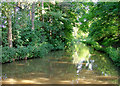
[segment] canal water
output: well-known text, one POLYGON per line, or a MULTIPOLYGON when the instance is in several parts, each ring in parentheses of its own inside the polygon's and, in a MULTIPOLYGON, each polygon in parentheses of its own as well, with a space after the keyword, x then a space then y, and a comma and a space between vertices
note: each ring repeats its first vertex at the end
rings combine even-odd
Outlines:
POLYGON ((45 57, 41 58, 30 59, 28 60, 16 61, 12 63, 3 64, 2 67, 2 77, 3 75, 2 83, 5 84, 118 84, 118 72, 117 68, 116 68, 108 57, 108 56, 100 52, 95 51, 93 48, 89 47, 84 44, 80 43, 77 43, 73 46, 71 46, 71 49, 60 51, 53 51, 47 54, 45 57))

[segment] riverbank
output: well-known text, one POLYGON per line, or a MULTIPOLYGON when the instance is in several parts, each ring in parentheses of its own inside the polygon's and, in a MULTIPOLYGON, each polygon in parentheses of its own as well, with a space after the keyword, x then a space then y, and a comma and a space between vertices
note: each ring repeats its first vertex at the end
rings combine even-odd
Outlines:
POLYGON ((20 60, 25 59, 26 60, 32 58, 41 58, 53 49, 53 46, 50 44, 46 42, 47 43, 43 43, 39 45, 35 46, 30 46, 30 45, 26 47, 27 46, 16 47, 18 48, 12 47, 13 48, 6 47, 2 47, 2 58, 1 63, 3 63, 12 62, 16 60, 20 60))
POLYGON ((99 44, 99 43, 89 39, 85 39, 80 41, 82 42, 89 45, 95 49, 96 50, 101 51, 107 54, 109 57, 117 67, 120 67, 120 47, 116 48, 112 47, 113 46, 106 47, 99 44))

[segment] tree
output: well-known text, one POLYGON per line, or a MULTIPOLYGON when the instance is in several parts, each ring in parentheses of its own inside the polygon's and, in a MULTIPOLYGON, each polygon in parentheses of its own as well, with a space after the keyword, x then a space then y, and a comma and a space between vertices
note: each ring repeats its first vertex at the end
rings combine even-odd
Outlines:
POLYGON ((34 23, 35 11, 35 2, 33 2, 32 5, 32 28, 34 31, 34 23))
POLYGON ((13 46, 12 39, 12 21, 11 16, 12 18, 12 12, 15 12, 13 11, 14 9, 13 10, 14 3, 9 3, 11 2, 7 3, 2 3, 2 13, 7 17, 8 27, 8 46, 11 47, 13 46))
POLYGON ((12 41, 12 27, 11 16, 9 16, 8 19, 8 39, 9 47, 12 47, 13 46, 12 41))
POLYGON ((45 13, 44 6, 44 1, 42 1, 42 20, 44 23, 44 11, 45 13))

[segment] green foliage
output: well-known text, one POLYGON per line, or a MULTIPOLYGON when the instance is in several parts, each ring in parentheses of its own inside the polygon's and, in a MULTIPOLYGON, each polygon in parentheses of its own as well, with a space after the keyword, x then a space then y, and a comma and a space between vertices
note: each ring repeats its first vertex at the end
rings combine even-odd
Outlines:
POLYGON ((16 48, 10 48, 7 46, 2 48, 2 63, 8 62, 12 62, 14 58, 15 59, 17 60, 24 59, 27 57, 29 59, 30 58, 34 58, 32 57, 36 58, 40 57, 40 58, 44 56, 46 54, 51 50, 52 50, 53 46, 51 44, 47 43, 43 43, 37 46, 30 46, 30 45, 26 47, 24 46, 20 46, 16 48))
MULTIPOLYGON (((12 14, 12 25, 13 43, 13 47, 22 46, 30 46, 28 45, 34 46, 44 42, 48 42, 54 46, 54 49, 64 49, 64 46, 67 46, 70 42, 72 38, 72 27, 71 22, 73 22, 71 18, 70 20, 70 14, 69 16, 65 15, 70 13, 70 10, 69 13, 63 13, 63 10, 57 5, 54 6, 53 4, 49 3, 44 3, 45 8, 49 8, 49 9, 45 9, 44 19, 44 23, 40 20, 41 14, 42 13, 38 13, 41 11, 41 7, 37 7, 36 5, 35 15, 35 19, 34 24, 35 24, 35 28, 33 31, 31 28, 32 26, 29 13, 30 10, 29 9, 25 9, 25 7, 17 9, 17 10, 15 15, 13 11, 12 14), (50 8, 49 7, 50 5, 50 8), (37 11, 38 10, 40 11, 37 11)), ((4 26, 7 26, 4 28, 2 28, 2 36, 3 34, 2 42, 3 46, 8 46, 7 37, 8 25, 7 21, 5 24, 4 22, 8 19, 6 18, 2 18, 4 26)), ((11 9, 15 9, 13 7, 17 7, 15 5, 18 3, 13 3, 11 9)), ((4 5, 6 3, 3 3, 3 8, 8 8, 4 5)), ((27 4, 25 5, 31 8, 31 5, 29 4, 27 4)), ((2 14, 3 17, 6 17, 4 16, 6 15, 2 14)), ((2 10, 5 11, 4 9, 2 10)), ((36 4, 38 4, 37 2, 36 4)), ((22 6, 22 3, 21 4, 22 6)))
MULTIPOLYGON (((73 25, 71 24, 75 21, 74 17, 75 15, 71 9, 67 9, 66 13, 63 8, 62 10, 61 8, 56 2, 56 5, 54 5, 50 3, 44 3, 45 13, 46 14, 41 14, 42 8, 39 6, 35 6, 35 11, 34 30, 32 30, 32 22, 30 18, 30 9, 28 8, 32 8, 32 4, 24 3, 20 2, 21 6, 16 8, 16 13, 15 11, 15 7, 19 4, 10 2, 11 3, 4 3, 3 1, 2 6, 2 23, 4 27, 2 27, 2 36, 3 34, 2 43, 3 52, 2 59, 2 63, 14 61, 12 60, 17 59, 22 59, 36 57, 43 57, 49 51, 54 50, 63 49, 68 46, 70 46, 72 38, 72 29, 73 25), (13 47, 11 48, 8 47, 8 24, 7 19, 8 15, 7 15, 5 14, 9 12, 10 12, 9 16, 11 16, 12 18, 12 37, 13 47), (7 8, 8 10, 8 11, 6 10, 7 8), (43 21, 44 18, 44 23, 43 21), (10 7, 10 11, 9 9, 10 7), (9 5, 11 6, 8 6, 9 5)), ((38 5, 38 3, 35 4, 38 5)))
POLYGON ((31 4, 27 4, 23 6, 21 2, 22 7, 17 10, 15 15, 14 9, 17 5, 17 3, 4 3, 3 1, 2 6, 2 19, 1 17, 2 23, 2 33, 3 59, 2 63, 6 62, 10 61, 10 62, 14 59, 23 59, 26 57, 30 58, 35 57, 43 57, 48 51, 62 49, 70 47, 71 43, 73 43, 73 38, 72 34, 73 30, 73 27, 78 27, 79 29, 80 38, 84 38, 86 39, 81 41, 88 44, 89 44, 97 50, 100 50, 105 52, 110 55, 110 56, 114 62, 118 65, 119 65, 119 53, 120 49, 118 49, 120 40, 120 31, 118 28, 118 14, 119 16, 118 9, 118 3, 116 2, 102 2, 94 3, 90 2, 90 3, 81 2, 77 3, 73 2, 63 3, 56 3, 56 5, 47 2, 43 4, 45 9, 44 8, 45 13, 41 15, 42 7, 37 3, 36 2, 35 11, 35 18, 34 22, 35 28, 36 29, 32 30, 32 25, 30 17, 30 9, 32 6, 31 4), (13 48, 9 48, 8 45, 8 24, 7 20, 8 16, 12 16, 12 36, 13 48), (87 35, 82 37, 82 32, 89 33, 87 38, 87 35), (112 48, 109 47, 112 46, 112 48))
POLYGON ((119 43, 120 32, 118 28, 118 14, 119 16, 118 9, 118 2, 97 2, 99 3, 92 5, 94 6, 89 5, 89 8, 91 8, 89 12, 82 16, 82 18, 80 18, 80 21, 83 21, 82 23, 84 23, 79 27, 84 29, 82 30, 84 31, 89 31, 89 34, 90 38, 91 38, 98 42, 102 45, 106 46, 107 47, 116 43, 119 43), (86 22, 84 22, 84 18, 85 20, 86 18, 86 22), (86 27, 88 28, 85 28, 86 27))
MULTIPOLYGON (((85 38, 85 41, 82 42, 89 44, 97 50, 99 50, 107 53, 109 56, 114 62, 117 66, 120 66, 120 62, 118 61, 120 61, 119 57, 120 59, 119 49, 120 43, 119 45, 120 39, 120 31, 118 27, 119 27, 118 22, 118 16, 119 14, 118 5, 119 7, 118 2, 100 2, 96 3, 87 3, 87 6, 86 3, 82 3, 86 9, 86 7, 90 10, 86 13, 83 13, 79 19, 81 23, 79 31, 80 33, 81 29, 84 33, 85 32, 89 33, 88 37, 85 38)), ((84 11, 86 10, 84 9, 83 9, 84 11)))
POLYGON ((119 62, 120 64, 120 47, 116 49, 112 47, 107 47, 106 49, 106 53, 110 55, 108 56, 114 61, 117 66, 120 66, 119 62))
POLYGON ((97 50, 103 50, 105 48, 101 48, 103 47, 99 45, 99 43, 90 38, 86 38, 86 39, 80 41, 82 42, 90 45, 97 50))
POLYGON ((67 13, 63 13, 63 9, 62 11, 61 8, 57 5, 56 5, 52 7, 51 10, 52 11, 48 11, 47 9, 46 14, 44 14, 44 21, 43 25, 45 33, 45 37, 46 36, 49 43, 53 45, 55 50, 60 49, 64 49, 64 46, 69 46, 69 42, 71 41, 73 37, 72 36, 72 29, 73 25, 70 24, 73 22, 70 18, 70 16, 65 15, 69 13, 65 12, 67 13))

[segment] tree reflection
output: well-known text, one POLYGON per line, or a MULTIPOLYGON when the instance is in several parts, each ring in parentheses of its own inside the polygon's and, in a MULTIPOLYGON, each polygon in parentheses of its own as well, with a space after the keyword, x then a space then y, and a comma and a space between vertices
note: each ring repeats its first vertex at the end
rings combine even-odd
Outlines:
POLYGON ((76 64, 77 68, 77 72, 78 74, 81 69, 82 71, 82 68, 86 68, 87 69, 92 70, 92 66, 94 62, 94 60, 90 60, 90 57, 91 55, 89 51, 89 48, 84 45, 85 44, 79 43, 77 44, 75 44, 75 49, 73 55, 72 54, 73 59, 73 63, 76 64))
MULTIPOLYGON (((84 72, 83 75, 81 75, 84 69, 85 71, 90 70, 88 71, 91 75, 90 71, 93 71, 92 75, 94 75, 94 79, 96 77, 98 78, 100 76, 118 76, 118 73, 116 69, 113 65, 109 58, 105 55, 99 52, 97 52, 81 43, 77 43, 74 45, 74 49, 72 57, 73 57, 73 64, 77 65, 76 66, 77 71, 76 69, 76 74, 77 76, 75 80, 72 80, 77 83, 79 78, 79 77, 83 77, 86 78, 86 76, 84 72)), ((109 80, 111 77, 105 77, 109 80)), ((117 81, 117 79, 114 79, 113 82, 117 81)))

